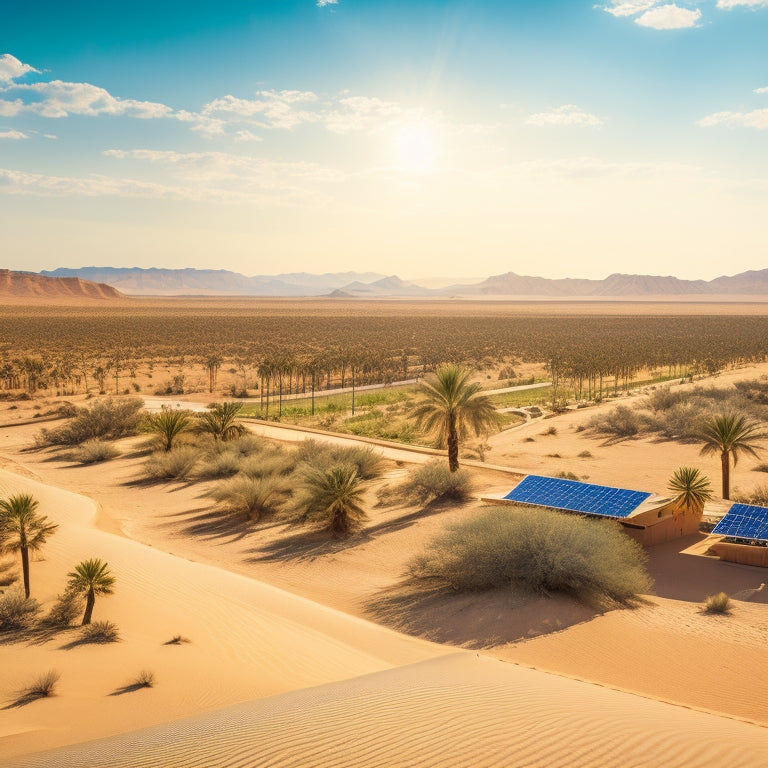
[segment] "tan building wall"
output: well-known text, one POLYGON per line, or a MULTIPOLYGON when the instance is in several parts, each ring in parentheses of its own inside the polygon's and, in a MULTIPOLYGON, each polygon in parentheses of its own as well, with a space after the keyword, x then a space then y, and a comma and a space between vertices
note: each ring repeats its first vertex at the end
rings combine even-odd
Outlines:
POLYGON ((722 560, 737 563, 768 568, 768 547, 732 543, 728 543, 723 541, 718 541, 709 548, 708 552, 718 556, 722 560))

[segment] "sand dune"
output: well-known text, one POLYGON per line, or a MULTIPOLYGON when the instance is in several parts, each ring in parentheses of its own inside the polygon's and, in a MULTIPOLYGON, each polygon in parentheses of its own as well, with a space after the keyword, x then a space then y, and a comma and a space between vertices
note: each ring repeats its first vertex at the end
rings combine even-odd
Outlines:
POLYGON ((107 560, 117 579, 115 594, 97 599, 94 620, 107 618, 119 624, 122 642, 103 646, 83 645, 68 647, 77 634, 69 631, 44 644, 21 643, 0 645, 0 697, 5 705, 14 703, 14 693, 41 673, 55 667, 62 674, 56 697, 2 711, 1 764, 12 757, 44 748, 125 731, 230 704, 360 675, 450 652, 441 647, 410 638, 239 575, 179 558, 91 527, 96 505, 84 498, 0 470, 0 496, 28 490, 40 501, 40 511, 62 524, 45 549, 44 560, 32 563, 32 591, 41 600, 50 600, 63 588, 66 573, 81 559, 95 556, 107 560), (144 668, 154 671, 157 687, 114 696, 144 668), (191 640, 187 645, 167 646, 162 643, 179 634, 191 640))
POLYGON ((465 653, 234 707, 219 712, 78 747, 36 756, 18 767, 139 768, 150 766, 195 768, 257 765, 291 768, 382 766, 405 766, 430 768, 499 766, 628 767, 637 766, 748 768, 765 765, 768 760, 768 731, 755 726, 649 700, 465 653))

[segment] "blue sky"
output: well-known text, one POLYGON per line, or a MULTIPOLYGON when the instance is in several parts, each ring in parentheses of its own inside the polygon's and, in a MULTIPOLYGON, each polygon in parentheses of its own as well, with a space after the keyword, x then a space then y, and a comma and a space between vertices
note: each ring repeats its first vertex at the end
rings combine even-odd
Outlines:
POLYGON ((549 276, 602 277, 617 270, 705 278, 768 266, 768 0, 650 0, 482 2, 264 1, 103 3, 77 2, 6 3, 0 10, 0 220, 5 268, 34 270, 91 265, 226 268, 250 274, 298 271, 374 270, 410 278, 484 276, 508 271, 549 276))

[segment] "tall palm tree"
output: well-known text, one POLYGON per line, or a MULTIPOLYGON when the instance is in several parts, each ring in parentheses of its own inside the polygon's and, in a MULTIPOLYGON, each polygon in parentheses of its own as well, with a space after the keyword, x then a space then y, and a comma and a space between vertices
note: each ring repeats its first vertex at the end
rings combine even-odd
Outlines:
POLYGON ((455 364, 445 364, 438 367, 433 378, 422 382, 422 391, 426 400, 414 409, 413 414, 417 420, 417 426, 437 436, 439 445, 447 445, 450 472, 456 472, 459 467, 458 455, 459 451, 459 442, 467 437, 470 431, 479 436, 499 426, 499 417, 488 396, 482 394, 480 384, 470 382, 472 370, 455 364))
POLYGON ((701 455, 719 454, 721 459, 722 473, 722 498, 728 500, 730 496, 730 461, 732 456, 734 468, 740 455, 758 456, 757 450, 768 437, 761 425, 753 421, 748 420, 746 416, 738 414, 720 414, 712 417, 704 424, 699 436, 704 443, 700 451, 701 455))
POLYGON ((242 403, 228 402, 212 403, 208 406, 208 411, 199 415, 196 431, 213 435, 215 441, 227 441, 241 436, 247 432, 246 427, 237 420, 238 414, 242 408, 242 403))
POLYGON ((361 505, 363 491, 357 470, 352 466, 341 464, 326 469, 312 468, 307 470, 303 479, 303 489, 299 497, 298 506, 303 512, 303 519, 320 522, 323 528, 329 531, 336 537, 347 536, 356 527, 366 520, 367 516, 361 505))
POLYGON ((86 605, 82 625, 90 624, 96 596, 98 594, 112 594, 115 578, 110 572, 108 564, 97 558, 92 558, 83 561, 75 566, 74 570, 68 574, 69 581, 67 586, 75 592, 86 595, 86 605))
POLYGON ((164 408, 160 412, 146 415, 141 427, 142 431, 157 434, 162 438, 164 451, 168 452, 172 450, 174 439, 180 434, 191 429, 193 423, 191 413, 186 410, 164 408))
POLYGON ((713 496, 709 479, 698 468, 686 467, 680 467, 673 474, 668 484, 668 489, 676 494, 673 500, 675 507, 679 510, 691 511, 698 515, 702 514, 706 501, 710 500, 713 496))
POLYGON ((30 597, 29 551, 39 551, 49 536, 58 528, 57 524, 50 522, 48 518, 37 513, 38 502, 31 494, 21 493, 0 501, 0 551, 13 552, 20 552, 21 556, 25 596, 30 597))

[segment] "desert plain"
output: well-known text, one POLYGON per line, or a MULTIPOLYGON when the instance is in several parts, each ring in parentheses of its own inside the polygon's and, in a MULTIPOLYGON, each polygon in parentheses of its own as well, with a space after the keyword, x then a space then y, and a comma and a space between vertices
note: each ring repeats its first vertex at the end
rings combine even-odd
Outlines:
MULTIPOLYGON (((467 504, 378 505, 377 491, 404 476, 411 464, 433 459, 433 452, 367 440, 384 456, 385 472, 367 491, 368 523, 357 536, 337 541, 270 519, 256 525, 217 514, 197 483, 142 481, 144 435, 118 440, 119 458, 81 467, 54 450, 30 450, 41 425, 34 422, 34 400, 0 408, 0 498, 27 491, 59 528, 31 565, 33 593, 46 606, 54 601, 74 564, 93 555, 108 561, 117 580, 114 594, 97 598, 95 617, 117 623, 121 641, 104 645, 80 644, 69 630, 47 638, 0 642, 0 766, 673 766, 763 766, 768 764, 768 589, 765 569, 725 562, 706 555, 705 533, 648 548, 648 569, 655 586, 636 607, 605 610, 562 596, 530 596, 504 590, 480 593, 410 595, 401 588, 408 562, 449 524, 469 519, 484 508, 479 496, 505 493, 525 474, 570 471, 590 482, 666 494, 670 472, 682 465, 698 466, 719 485, 719 458, 699 456, 699 445, 641 437, 612 443, 584 428, 596 413, 618 407, 611 401, 524 423, 490 436, 485 461, 464 461, 478 497, 467 504), (49 668, 61 673, 55 695, 18 707, 14 693, 49 668), (733 599, 732 615, 705 615, 703 599, 722 590, 733 599), (155 677, 151 688, 132 685, 143 670, 155 677)), ((249 420, 248 429, 267 440, 292 445, 308 437, 303 429, 249 420)), ((768 376, 768 363, 745 362, 717 375, 717 386, 768 376)), ((736 468, 733 482, 743 492, 759 485, 763 477, 749 458, 736 468)), ((357 438, 312 430, 313 440, 349 444, 357 438)), ((202 406, 212 398, 203 391, 172 399, 202 406)))

